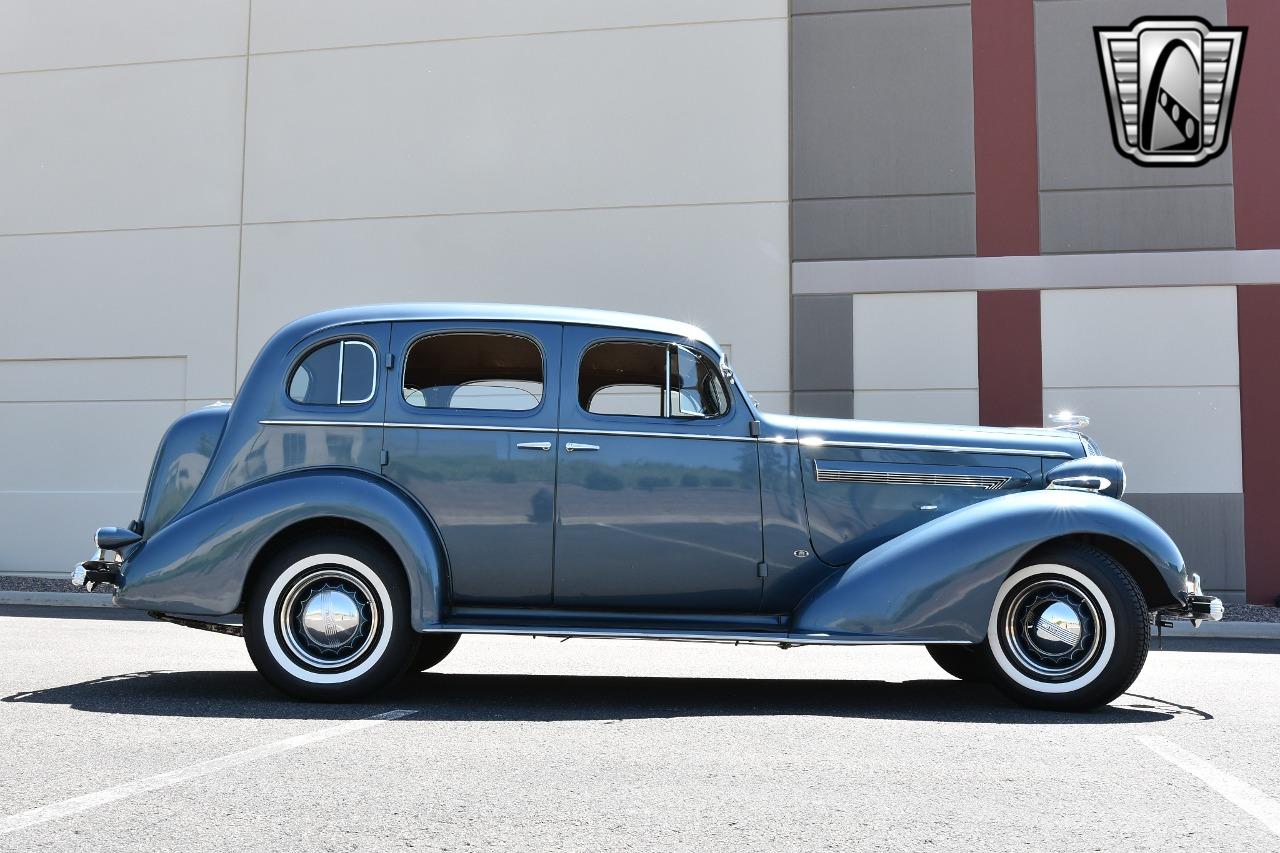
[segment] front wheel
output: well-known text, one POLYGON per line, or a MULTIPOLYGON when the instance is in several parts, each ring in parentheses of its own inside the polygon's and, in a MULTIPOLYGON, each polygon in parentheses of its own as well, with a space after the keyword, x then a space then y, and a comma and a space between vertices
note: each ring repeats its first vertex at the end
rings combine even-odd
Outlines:
POLYGON ((1098 549, 1082 545, 1069 545, 1040 552, 1013 572, 1001 585, 989 620, 985 650, 990 662, 990 682, 1019 703, 1034 707, 1059 710, 1083 710, 1107 704, 1128 689, 1144 665, 1149 645, 1149 629, 1146 603, 1135 581, 1115 559, 1098 549))
POLYGON ((269 682, 289 695, 306 700, 340 702, 361 699, 403 675, 418 650, 418 637, 409 623, 409 598, 405 576, 394 556, 364 539, 341 534, 305 538, 282 549, 255 580, 244 613, 245 644, 256 667, 269 682))

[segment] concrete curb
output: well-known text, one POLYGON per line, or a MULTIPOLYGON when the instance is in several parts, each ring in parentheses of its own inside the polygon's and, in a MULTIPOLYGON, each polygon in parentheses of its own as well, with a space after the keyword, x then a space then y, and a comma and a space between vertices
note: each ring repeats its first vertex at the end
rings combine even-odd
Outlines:
POLYGON ((20 591, 0 590, 0 605, 11 605, 65 607, 85 607, 106 608, 115 606, 111 595, 98 593, 20 591))
MULTIPOLYGON (((1280 623, 1254 622, 1203 622, 1197 630, 1188 622, 1178 620, 1173 627, 1163 629, 1163 636, 1167 638, 1245 639, 1280 640, 1280 623)), ((1152 637, 1158 635, 1153 628, 1152 637)))

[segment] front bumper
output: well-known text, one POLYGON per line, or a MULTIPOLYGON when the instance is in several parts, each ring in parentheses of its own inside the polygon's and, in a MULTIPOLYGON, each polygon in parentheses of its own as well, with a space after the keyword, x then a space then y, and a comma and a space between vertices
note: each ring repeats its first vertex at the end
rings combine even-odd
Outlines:
POLYGON ((82 588, 87 592, 92 592, 98 585, 107 584, 118 588, 123 581, 118 562, 102 558, 104 553, 100 550, 94 557, 75 566, 71 574, 71 582, 73 586, 82 588))
POLYGON ((1205 620, 1220 621, 1225 613, 1224 603, 1217 597, 1204 594, 1199 575, 1194 573, 1189 576, 1186 585, 1185 603, 1182 607, 1163 610, 1159 613, 1167 619, 1181 619, 1191 621, 1194 627, 1198 627, 1205 620))

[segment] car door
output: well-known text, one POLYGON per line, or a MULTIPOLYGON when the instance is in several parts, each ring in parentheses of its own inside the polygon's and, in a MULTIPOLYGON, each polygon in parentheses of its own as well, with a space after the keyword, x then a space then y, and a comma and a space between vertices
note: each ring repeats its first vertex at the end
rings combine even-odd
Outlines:
POLYGON ((560 325, 537 323, 482 324, 452 321, 395 323, 392 332, 393 373, 398 377, 386 407, 384 474, 411 492, 429 512, 439 530, 447 556, 453 603, 464 605, 490 604, 516 606, 546 605, 552 601, 553 541, 560 325))
POLYGON ((757 447, 750 430, 752 416, 734 388, 725 383, 710 350, 650 333, 565 326, 562 358, 554 597, 556 606, 645 611, 756 612, 760 600, 761 512, 757 447))

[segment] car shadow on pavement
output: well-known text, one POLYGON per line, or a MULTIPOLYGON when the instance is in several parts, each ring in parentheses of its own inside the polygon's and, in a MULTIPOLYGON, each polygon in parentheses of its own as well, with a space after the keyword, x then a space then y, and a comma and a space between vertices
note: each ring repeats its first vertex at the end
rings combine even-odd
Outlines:
POLYGON ((1 702, 61 705, 92 713, 225 718, 345 720, 365 717, 389 707, 414 709, 413 720, 468 721, 602 721, 710 716, 813 716, 1001 724, 1112 724, 1212 718, 1206 713, 1157 698, 1125 694, 1110 706, 1085 713, 1042 712, 1016 705, 990 687, 948 679, 891 682, 868 680, 762 679, 432 673, 411 675, 367 703, 336 705, 287 701, 252 671, 144 671, 5 696, 1 702))

